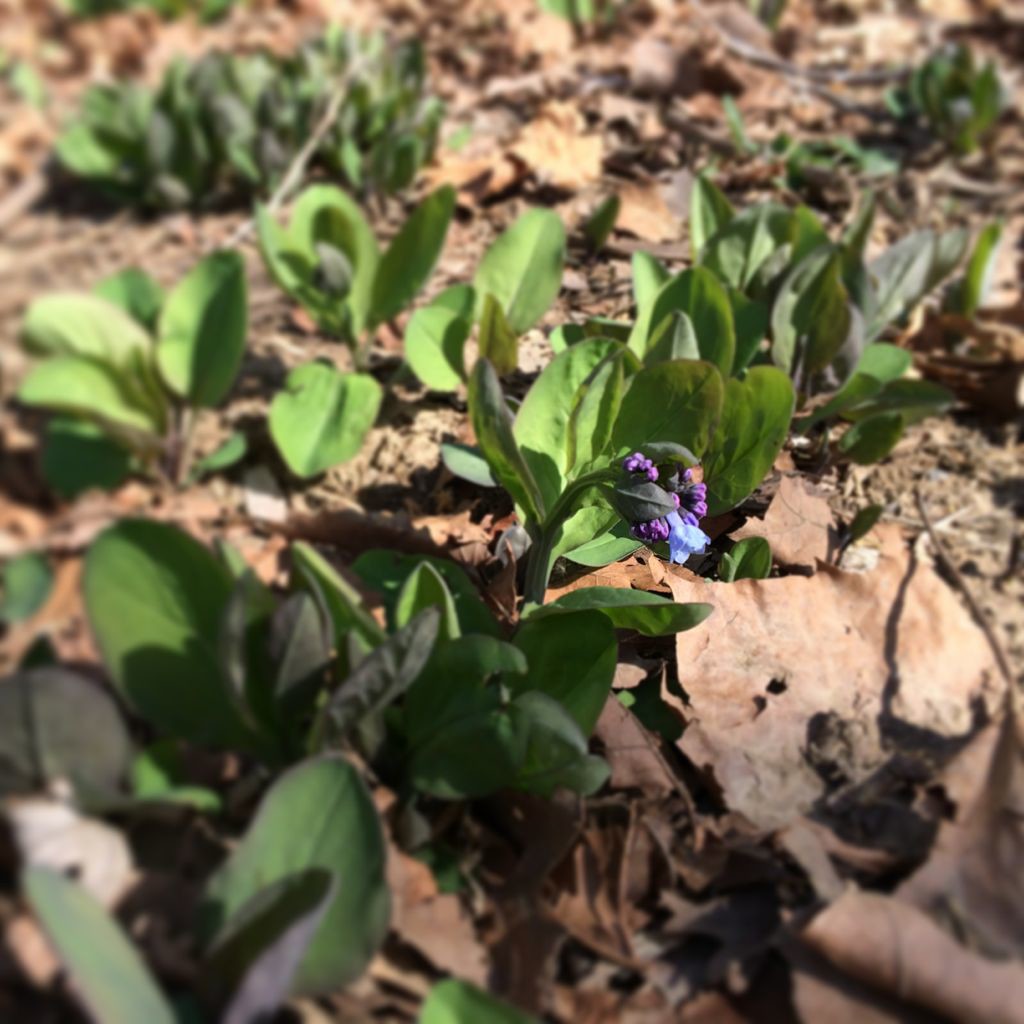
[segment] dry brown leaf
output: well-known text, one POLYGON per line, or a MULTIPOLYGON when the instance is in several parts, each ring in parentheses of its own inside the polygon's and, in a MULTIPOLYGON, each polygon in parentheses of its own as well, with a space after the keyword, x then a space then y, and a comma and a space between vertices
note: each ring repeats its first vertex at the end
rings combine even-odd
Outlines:
POLYGON ((944 1019, 981 1024, 1019 1024, 1024 1018, 1024 967, 1016 962, 994 962, 968 951, 938 927, 926 914, 894 898, 851 889, 811 921, 800 936, 804 943, 854 978, 942 1015, 944 1019))
POLYGON ((615 789, 634 788, 642 790, 646 796, 673 792, 679 784, 670 771, 666 762, 657 749, 655 738, 649 735, 636 717, 614 696, 609 696, 595 728, 595 737, 603 745, 603 754, 611 769, 610 785, 615 789))
POLYGON ((540 183, 564 189, 576 190, 598 179, 601 175, 603 154, 603 142, 600 134, 586 134, 586 123, 577 106, 571 102, 553 101, 543 107, 537 117, 524 127, 510 152, 532 170, 540 183))
POLYGON ((658 242, 678 239, 681 233, 681 224, 668 205, 661 185, 656 181, 640 183, 630 183, 619 189, 620 210, 616 222, 617 228, 630 233, 645 241, 658 242))
POLYGON ((472 919, 458 895, 439 893, 430 868, 391 846, 387 866, 389 887, 393 895, 392 928, 403 942, 413 947, 437 968, 480 986, 486 986, 489 959, 476 934, 472 919))
POLYGON ((712 771, 729 807, 763 828, 779 828, 812 807, 824 789, 823 775, 855 781, 865 778, 886 759, 880 738, 905 725, 946 737, 970 733, 976 702, 994 708, 1002 689, 986 639, 936 572, 907 553, 897 528, 878 531, 884 543, 876 570, 862 574, 821 566, 815 575, 722 584, 674 576, 670 580, 676 601, 708 601, 716 610, 703 624, 676 637, 680 682, 691 703, 686 707, 665 687, 664 700, 678 708, 688 724, 679 746, 696 765, 712 771))
POLYGON ((833 516, 826 498, 803 480, 795 476, 784 476, 763 520, 750 519, 733 535, 736 540, 752 537, 763 537, 770 545, 774 561, 784 566, 801 566, 813 568, 816 561, 829 561, 837 546, 838 536, 833 526, 833 516))
POLYGON ((951 919, 962 933, 969 935, 975 947, 998 956, 1021 956, 1024 950, 1024 832, 1024 746, 1022 742, 1023 720, 1009 713, 1002 722, 987 726, 947 768, 942 780, 947 796, 957 804, 956 816, 941 826, 928 862, 898 888, 897 896, 933 914, 951 919))

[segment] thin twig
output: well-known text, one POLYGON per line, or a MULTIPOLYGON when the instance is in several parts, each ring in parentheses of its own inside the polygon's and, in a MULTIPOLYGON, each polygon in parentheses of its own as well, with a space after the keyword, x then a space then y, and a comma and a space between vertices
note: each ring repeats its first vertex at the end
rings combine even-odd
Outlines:
MULTIPOLYGON (((293 159, 265 207, 272 214, 276 213, 302 184, 308 165, 315 155, 320 144, 336 121, 344 101, 356 76, 364 69, 365 61, 361 59, 353 62, 336 83, 320 118, 309 137, 293 159)), ((228 249, 236 246, 251 234, 255 225, 255 219, 250 217, 235 229, 220 247, 228 249)))
POLYGON ((1010 688, 1016 688, 1016 681, 1007 656, 996 634, 962 575, 943 545, 929 516, 922 496, 919 490, 915 488, 914 495, 921 520, 934 548, 936 556, 964 597, 974 618, 982 630, 995 657, 998 666, 1010 688))

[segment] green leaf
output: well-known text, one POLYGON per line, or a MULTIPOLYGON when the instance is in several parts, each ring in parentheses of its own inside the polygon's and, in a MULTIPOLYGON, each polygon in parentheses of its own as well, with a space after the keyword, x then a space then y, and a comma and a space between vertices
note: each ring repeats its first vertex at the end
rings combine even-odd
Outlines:
POLYGON ((226 398, 235 381, 245 349, 248 315, 247 294, 244 262, 237 252, 217 252, 205 258, 171 291, 161 312, 158 326, 157 361, 164 380, 173 391, 194 406, 215 407, 226 398))
POLYGON ((640 250, 633 254, 631 263, 634 301, 639 315, 651 304, 661 288, 670 277, 669 270, 655 257, 640 250))
POLYGON ((454 476, 482 487, 498 487, 486 460, 477 448, 452 442, 441 444, 440 452, 444 465, 454 476))
POLYGON ((402 627, 363 659, 330 697, 323 711, 334 742, 341 740, 365 718, 379 713, 404 694, 421 674, 439 637, 442 615, 438 608, 428 606, 421 610, 402 627))
POLYGON ((606 615, 594 610, 581 610, 568 614, 529 619, 521 625, 514 639, 515 645, 526 655, 529 671, 525 677, 511 677, 504 681, 513 695, 536 689, 557 701, 570 713, 584 735, 588 737, 595 725, 611 688, 618 650, 612 623, 606 615))
POLYGON ((627 526, 620 522, 609 531, 596 536, 592 540, 564 552, 564 557, 580 565, 597 568, 616 562, 630 554, 642 546, 642 542, 629 535, 627 526), (623 530, 621 534, 615 532, 615 530, 623 530))
POLYGON ((903 417, 905 426, 930 416, 941 414, 953 404, 954 396, 945 388, 930 381, 901 379, 888 382, 871 398, 844 409, 841 415, 848 420, 857 421, 881 412, 899 412, 903 417))
POLYGON ((118 708, 110 696, 95 683, 61 667, 53 666, 20 671, 0 682, 0 792, 6 795, 43 792, 60 779, 70 783, 77 801, 83 805, 116 798, 124 780, 131 756, 131 740, 118 708))
POLYGON ((114 490, 126 479, 132 467, 131 454, 123 447, 108 439, 101 428, 88 421, 56 416, 47 423, 41 458, 41 470, 46 481, 61 498, 69 500, 90 489, 114 490))
POLYGON ((177 1018, 128 938, 102 907, 81 887, 59 873, 44 867, 27 867, 22 874, 22 885, 30 906, 38 918, 49 941, 70 973, 75 989, 93 1018, 106 1024, 128 1024, 144 1021, 148 1024, 175 1024, 177 1018))
POLYGON ((886 383, 900 378, 913 362, 909 351, 887 343, 876 342, 865 348, 851 376, 832 398, 813 412, 805 421, 801 422, 799 432, 803 433, 814 424, 840 414, 876 396, 886 383))
MULTIPOLYGON (((350 263, 353 273, 350 290, 343 303, 347 335, 345 340, 358 337, 367 326, 371 317, 375 284, 380 256, 374 234, 358 205, 336 186, 316 185, 306 188, 295 203, 287 233, 289 245, 297 250, 312 268, 319 263, 317 243, 326 243, 341 251, 350 263)), ((305 303, 303 296, 295 296, 305 303)))
POLYGON ((387 934, 390 915, 390 899, 385 874, 386 847, 374 803, 354 767, 338 757, 321 757, 304 761, 280 777, 264 797, 256 815, 235 851, 207 885, 202 908, 201 930, 208 940, 216 937, 265 887, 315 867, 326 870, 335 880, 334 894, 297 972, 291 995, 321 994, 350 983, 361 974, 387 934))
POLYGON ((531 621, 583 610, 594 610, 605 614, 615 628, 634 630, 648 636, 661 636, 670 635, 690 629, 704 621, 713 609, 711 605, 698 603, 680 604, 650 592, 613 587, 591 586, 567 592, 549 603, 534 607, 523 615, 531 621))
POLYGON ((869 533, 880 519, 884 511, 884 506, 879 504, 871 504, 859 510, 853 518, 847 528, 846 535, 847 543, 854 543, 869 533))
POLYGON ((725 375, 731 374, 735 350, 735 332, 730 301, 726 290, 710 271, 697 267, 682 272, 666 282, 651 305, 646 317, 639 319, 630 344, 641 355, 647 352, 656 341, 665 321, 673 312, 681 311, 689 317, 696 335, 700 358, 715 365, 725 375))
MULTIPOLYGON (((542 495, 545 506, 550 508, 563 491, 570 467, 575 460, 578 441, 585 442, 578 429, 570 431, 573 414, 584 400, 594 373, 607 360, 616 358, 622 350, 619 343, 605 339, 591 339, 574 345, 559 355, 546 366, 527 393, 516 416, 513 429, 515 442, 542 495)), ((604 423, 598 427, 606 442, 608 436, 604 423)), ((600 418, 598 408, 592 415, 600 418)))
POLYGON ((239 911, 206 959, 197 985, 206 1003, 223 1008, 217 1019, 226 1024, 245 1024, 272 1019, 288 997, 298 968, 334 896, 336 884, 330 872, 320 868, 311 868, 279 880, 259 892, 239 911))
POLYGON ((768 203, 756 206, 738 213, 708 239, 701 250, 701 264, 715 274, 724 284, 745 292, 770 259, 791 240, 795 218, 790 210, 780 205, 768 203))
POLYGON ((520 761, 513 785, 519 789, 550 798, 557 789, 563 788, 585 795, 592 795, 604 785, 610 774, 609 766, 601 758, 589 756, 586 736, 572 716, 560 703, 541 691, 532 690, 520 694, 508 708, 519 750, 520 761))
POLYGON ((724 555, 719 566, 719 580, 723 582, 732 582, 743 579, 763 579, 769 576, 772 564, 772 552, 766 539, 759 537, 748 537, 736 543, 731 550, 724 555))
POLYGON ((216 473, 231 467, 242 460, 246 456, 248 449, 248 443, 245 434, 236 431, 231 434, 215 449, 207 455, 196 461, 192 468, 189 478, 192 483, 209 474, 216 473))
POLYGON ((231 579, 214 556, 195 540, 170 525, 141 520, 123 520, 103 532, 91 546, 84 561, 83 592, 89 622, 112 682, 131 704, 160 730, 198 743, 230 748, 252 749, 250 738, 227 695, 216 649, 221 616, 231 592, 231 579))
POLYGON ((28 309, 21 330, 21 336, 26 349, 36 355, 59 356, 86 356, 115 369, 128 369, 151 357, 152 341, 143 326, 112 301, 97 295, 73 293, 55 293, 35 300, 28 309))
POLYGON ((498 300, 491 293, 483 297, 483 305, 481 311, 478 337, 479 355, 490 362, 499 376, 510 374, 516 369, 518 361, 518 338, 512 329, 498 300))
POLYGON ((699 457, 707 448, 722 410, 723 382, 716 368, 708 363, 693 361, 674 361, 643 368, 631 378, 612 433, 612 446, 617 452, 628 448, 631 452, 651 443, 666 441, 683 444, 699 457))
POLYGON ((690 196, 689 228, 692 258, 695 262, 699 260, 702 251, 708 240, 720 232, 735 216, 735 212, 729 201, 717 186, 704 175, 699 175, 694 178, 690 196))
POLYGON ((468 402, 471 421, 481 450, 494 477, 509 493, 528 519, 537 522, 542 521, 545 510, 544 498, 528 464, 516 443, 513 431, 513 418, 504 397, 496 372, 487 360, 481 358, 475 365, 469 380, 468 402))
POLYGON ((717 515, 734 507, 757 488, 770 470, 788 434, 795 398, 789 378, 775 367, 759 366, 749 370, 743 380, 731 379, 726 382, 721 419, 711 444, 704 457, 704 479, 706 484, 709 515, 717 515))
POLYGON ((51 358, 39 364, 23 379, 17 393, 18 400, 25 404, 89 418, 104 428, 106 432, 140 452, 151 453, 160 446, 161 421, 152 408, 140 403, 137 395, 130 393, 117 373, 106 364, 90 357, 68 355, 51 358))
POLYGON ((839 440, 838 448, 847 458, 858 464, 865 465, 880 461, 893 449, 902 436, 905 426, 905 420, 899 412, 882 412, 870 416, 854 424, 839 440))
POLYGON ((314 476, 354 456, 359 450, 366 435, 375 422, 383 395, 380 385, 369 374, 343 373, 326 363, 311 362, 290 371, 283 390, 272 401, 269 416, 270 431, 275 444, 292 472, 301 477, 314 476))
POLYGON ((0 604, 0 622, 15 623, 31 618, 45 603, 52 589, 53 573, 45 557, 41 553, 29 552, 10 559, 4 565, 2 571, 2 585, 3 595, 0 604))
POLYGON ((406 307, 428 280, 442 250, 456 200, 455 190, 450 186, 443 186, 425 199, 413 212, 393 240, 381 259, 374 279, 371 303, 371 323, 381 323, 391 318, 406 307))
POLYGON ((130 267, 106 278, 94 288, 94 293, 101 298, 119 307, 133 319, 150 331, 155 329, 160 310, 164 302, 164 293, 158 283, 144 271, 135 267, 130 267))
POLYGON ((619 197, 613 194, 605 198, 598 206, 584 225, 583 230, 584 237, 592 250, 597 251, 602 248, 613 230, 620 211, 621 205, 619 197))
POLYGON ((621 348, 611 351, 590 373, 576 392, 566 430, 567 465, 566 470, 570 478, 578 477, 601 459, 607 449, 622 400, 625 376, 623 365, 625 352, 621 348))
POLYGON ((534 209, 525 213, 492 244, 482 259, 473 282, 479 297, 480 311, 485 296, 493 295, 500 304, 513 331, 519 336, 535 324, 551 305, 560 290, 566 243, 565 230, 560 218, 550 210, 534 209))
POLYGON ((792 376, 799 373, 801 379, 828 366, 840 350, 852 330, 852 317, 848 294, 842 280, 843 261, 841 251, 829 244, 814 250, 792 269, 783 282, 772 308, 772 325, 773 341, 771 353, 773 362, 792 376))
POLYGON ((935 251, 935 236, 931 230, 921 230, 906 236, 871 262, 867 270, 875 285, 875 309, 867 330, 867 340, 873 340, 891 323, 908 312, 923 296, 927 290, 935 251))
POLYGON ((762 342, 767 335, 769 323, 769 310, 763 303, 748 299, 740 292, 735 289, 729 289, 729 298, 732 309, 736 338, 736 342, 732 373, 737 375, 747 368, 760 351, 762 342))
POLYGON ((460 631, 464 633, 479 633, 497 636, 500 632, 497 623, 480 596, 477 588, 466 573, 450 559, 419 555, 403 555, 387 550, 371 550, 359 555, 351 568, 364 583, 381 597, 390 628, 397 627, 397 604, 407 581, 423 564, 429 564, 443 580, 454 604, 460 631))
POLYGON ((132 793, 136 800, 148 803, 167 803, 191 807, 201 812, 216 813, 221 809, 221 798, 211 790, 188 784, 180 744, 173 740, 162 740, 152 745, 137 755, 131 766, 132 793))
POLYGON ((453 978, 449 978, 434 985, 421 1008, 418 1024, 538 1024, 537 1019, 514 1008, 466 982, 453 978))
POLYGON ((432 304, 413 313, 406 328, 404 340, 404 354, 413 371, 422 383, 435 391, 455 391, 465 378, 464 360, 464 348, 471 329, 471 321, 448 308, 432 304))
POLYGON ((400 630, 410 624, 425 609, 436 608, 441 612, 439 635, 444 639, 452 640, 458 637, 461 631, 453 596, 440 572, 429 562, 424 561, 417 565, 402 585, 395 603, 393 614, 395 624, 400 630))
POLYGON ((992 277, 994 273, 1003 226, 1001 222, 994 222, 985 226, 979 234, 962 279, 952 287, 948 307, 966 317, 973 317, 984 304, 990 291, 992 277))
POLYGON ((384 640, 385 634, 374 618, 364 607, 359 592, 340 575, 318 552, 305 542, 296 542, 291 549, 293 568, 292 585, 301 587, 322 600, 334 626, 335 639, 338 643, 350 629, 354 629, 370 646, 375 646, 384 640))

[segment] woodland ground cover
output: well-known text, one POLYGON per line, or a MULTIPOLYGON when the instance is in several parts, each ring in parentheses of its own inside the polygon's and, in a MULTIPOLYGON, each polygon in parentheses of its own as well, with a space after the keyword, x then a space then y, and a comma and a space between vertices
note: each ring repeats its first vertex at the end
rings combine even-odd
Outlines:
POLYGON ((0 26, 0 323, 2 368, 0 784, 3 800, 0 1008, 13 1019, 530 1021, 1018 1019, 1024 1000, 1019 815, 1021 744, 1020 406, 1023 381, 1018 20, 982 0, 922 0, 897 13, 874 3, 450 2, 61 5, 21 3, 0 26))

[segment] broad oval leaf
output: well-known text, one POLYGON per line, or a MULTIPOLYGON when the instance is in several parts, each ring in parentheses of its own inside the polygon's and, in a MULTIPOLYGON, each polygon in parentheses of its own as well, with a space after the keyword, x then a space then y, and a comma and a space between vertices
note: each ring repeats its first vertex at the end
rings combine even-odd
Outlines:
POLYGON ((643 368, 630 379, 612 434, 612 446, 617 452, 624 449, 637 450, 651 443, 666 441, 684 445, 699 457, 706 450, 722 411, 723 391, 722 377, 713 365, 700 361, 678 360, 643 368))
POLYGON ((162 421, 158 412, 140 400, 140 396, 127 388, 124 379, 108 365, 91 357, 68 355, 48 359, 33 368, 18 388, 17 397, 22 403, 89 418, 136 451, 151 452, 159 447, 162 421))
POLYGON ((838 443, 839 450, 853 462, 862 465, 878 462, 891 452, 902 436, 906 424, 903 416, 898 412, 880 412, 858 421, 842 436, 838 443))
POLYGON ((513 431, 516 442, 540 489, 547 507, 552 506, 563 490, 571 459, 575 458, 575 444, 570 448, 570 423, 575 409, 584 396, 582 392, 599 366, 622 351, 620 343, 604 339, 591 339, 572 346, 552 360, 529 389, 516 416, 513 431))
POLYGON ((516 633, 514 643, 525 654, 529 668, 526 676, 509 676, 505 681, 511 692, 517 694, 538 690, 557 701, 570 713, 585 736, 589 736, 595 725, 609 693, 614 675, 618 648, 612 623, 606 615, 594 610, 580 610, 570 614, 527 619, 516 633))
POLYGON ((289 468, 299 477, 311 477, 354 456, 359 450, 366 435, 375 422, 383 395, 380 385, 369 374, 343 373, 326 363, 312 362, 295 368, 288 376, 285 387, 271 402, 269 421, 271 436, 289 468))
POLYGON ((757 488, 768 473, 788 434, 795 402, 792 385, 787 375, 775 367, 759 366, 748 371, 743 380, 733 378, 726 382, 722 416, 712 442, 704 457, 704 479, 706 484, 709 515, 717 515, 734 507, 757 488))
POLYGON ((559 216, 550 210, 534 209, 525 213, 492 244, 482 259, 473 281, 482 307, 483 297, 489 294, 494 296, 500 304, 513 331, 519 336, 533 326, 550 306, 560 290, 565 253, 566 238, 564 226, 559 216))
POLYGON ((646 334, 638 339, 631 337, 631 347, 637 350, 637 344, 642 344, 643 355, 656 343, 660 330, 665 329, 667 319, 676 311, 684 312, 692 324, 700 357, 716 366, 725 376, 732 372, 736 343, 732 309, 727 290, 709 270, 699 267, 683 271, 665 283, 646 313, 646 324, 641 317, 635 329, 646 334))
POLYGON ((125 368, 132 366, 137 358, 149 358, 153 340, 144 328, 115 303, 98 295, 71 293, 58 293, 36 299, 29 308, 22 326, 22 340, 28 350, 39 355, 75 355, 91 357, 112 367, 125 368))
POLYGON ((101 427, 91 422, 64 416, 55 416, 48 421, 41 457, 41 471, 48 485, 63 499, 70 500, 93 487, 112 491, 125 480, 132 468, 132 455, 124 446, 107 437, 101 427))
POLYGON ((210 551, 182 531, 165 524, 141 520, 124 520, 107 529, 91 546, 84 561, 83 592, 89 622, 109 674, 116 687, 141 714, 163 732, 199 743, 231 748, 251 749, 250 738, 228 696, 216 649, 220 619, 233 587, 230 576, 210 551))
POLYGON ((115 798, 130 765, 132 744, 120 712, 111 697, 91 681, 56 665, 23 671, 0 681, 0 791, 5 794, 38 792, 59 779, 69 781, 80 804, 115 798))
POLYGON ((68 969, 76 990, 93 1018, 106 1024, 128 1024, 144 1021, 148 1024, 176 1024, 177 1018, 128 937, 95 899, 79 885, 59 873, 44 867, 27 867, 22 876, 22 885, 29 903, 37 916, 48 939, 68 969))
POLYGON ((814 372, 824 369, 839 352, 851 331, 852 317, 848 294, 842 279, 843 257, 840 249, 826 244, 813 251, 792 269, 783 282, 772 307, 772 361, 790 375, 805 381, 814 372))
POLYGON ((158 327, 157 360, 162 376, 171 389, 194 406, 215 407, 226 397, 235 381, 245 349, 248 321, 247 293, 244 263, 239 253, 226 251, 211 254, 199 263, 170 293, 161 312, 158 327))
POLYGON ((463 353, 471 328, 471 322, 451 309, 432 304, 413 313, 406 328, 404 342, 405 357, 413 371, 422 383, 436 391, 455 391, 463 381, 465 374, 463 353))
POLYGON ((292 986, 292 995, 313 995, 347 985, 362 973, 387 933, 390 915, 390 898, 385 877, 386 848, 376 808, 356 770, 341 758, 326 756, 304 761, 281 776, 266 794, 257 813, 237 848, 207 885, 201 910, 201 930, 208 940, 214 939, 264 887, 314 867, 326 870, 337 880, 333 897, 302 960, 292 986))
POLYGON ((428 280, 440 255, 455 206, 456 194, 452 186, 444 186, 429 196, 414 210, 393 240, 378 264, 374 280, 371 301, 371 323, 378 323, 388 320, 406 307, 428 280))
POLYGON ((593 610, 603 613, 615 628, 631 629, 648 636, 670 635, 690 629, 704 621, 714 608, 710 605, 699 603, 678 603, 654 593, 637 590, 605 586, 589 586, 570 591, 545 604, 530 611, 527 617, 530 621, 585 610, 593 610))

